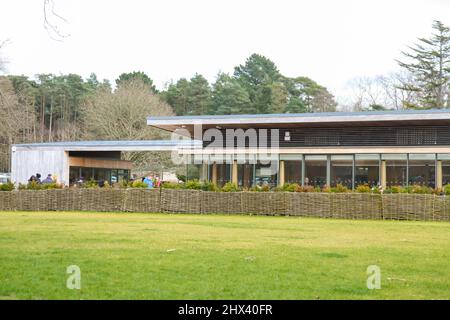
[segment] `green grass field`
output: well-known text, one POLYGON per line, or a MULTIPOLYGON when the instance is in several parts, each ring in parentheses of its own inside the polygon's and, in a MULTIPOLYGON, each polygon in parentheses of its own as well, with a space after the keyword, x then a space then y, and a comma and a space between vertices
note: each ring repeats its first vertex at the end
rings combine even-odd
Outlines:
POLYGON ((62 212, 58 213, 28 212, 0 212, 0 299, 450 299, 450 223, 422 222, 331 220, 306 218, 250 216, 93 213, 62 212), (381 290, 369 290, 366 286, 366 270, 369 265, 378 265, 381 269, 381 290), (67 274, 66 269, 71 264, 81 268, 81 290, 71 290, 66 287, 67 274))

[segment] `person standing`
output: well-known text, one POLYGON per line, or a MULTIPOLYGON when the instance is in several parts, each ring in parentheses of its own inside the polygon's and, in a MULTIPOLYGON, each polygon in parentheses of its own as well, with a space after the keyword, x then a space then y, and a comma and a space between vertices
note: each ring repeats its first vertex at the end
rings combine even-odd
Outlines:
POLYGON ((143 182, 146 184, 147 184, 147 188, 150 189, 154 188, 153 187, 153 181, 151 176, 148 176, 144 178, 143 182))

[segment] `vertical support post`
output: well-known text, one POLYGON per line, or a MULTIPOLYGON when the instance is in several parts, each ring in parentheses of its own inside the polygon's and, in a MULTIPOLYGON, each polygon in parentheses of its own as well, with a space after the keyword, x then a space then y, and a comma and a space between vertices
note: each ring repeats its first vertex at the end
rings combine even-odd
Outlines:
POLYGON ((284 160, 280 160, 279 165, 279 186, 283 186, 285 183, 285 162, 284 160))
POLYGON ((212 167, 212 183, 217 185, 217 166, 216 162, 213 162, 212 167))
POLYGON ((443 185, 442 165, 442 160, 437 160, 436 165, 436 188, 438 189, 442 189, 443 185))
POLYGON ((407 160, 406 173, 406 186, 409 186, 409 153, 407 154, 407 158, 406 162, 407 160))
POLYGON ((238 169, 237 160, 233 160, 232 165, 232 180, 231 182, 236 185, 238 185, 238 169))
POLYGON ((305 175, 306 171, 305 162, 305 155, 302 154, 302 158, 301 160, 302 162, 301 167, 302 165, 301 170, 301 185, 304 186, 305 184, 305 175))
POLYGON ((353 154, 352 157, 352 190, 355 190, 355 154, 353 154))
POLYGON ((200 179, 201 181, 206 182, 208 179, 208 164, 204 162, 202 163, 202 167, 200 179))
POLYGON ((380 171, 380 182, 382 189, 386 189, 386 160, 381 160, 380 171))
POLYGON ((252 164, 253 175, 253 179, 252 186, 255 186, 256 184, 256 160, 254 164, 252 164))
POLYGON ((329 187, 331 187, 331 155, 327 155, 326 173, 326 185, 329 187))

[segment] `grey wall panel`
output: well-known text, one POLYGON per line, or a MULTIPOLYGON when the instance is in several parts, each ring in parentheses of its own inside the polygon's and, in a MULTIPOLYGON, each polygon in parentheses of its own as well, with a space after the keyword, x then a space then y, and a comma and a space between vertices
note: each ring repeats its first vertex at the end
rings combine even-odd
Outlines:
POLYGON ((68 155, 65 151, 31 150, 17 150, 12 152, 11 174, 11 178, 14 183, 26 183, 31 175, 35 175, 37 172, 41 174, 43 180, 49 173, 57 177, 58 182, 66 184, 68 183, 69 167, 68 155))

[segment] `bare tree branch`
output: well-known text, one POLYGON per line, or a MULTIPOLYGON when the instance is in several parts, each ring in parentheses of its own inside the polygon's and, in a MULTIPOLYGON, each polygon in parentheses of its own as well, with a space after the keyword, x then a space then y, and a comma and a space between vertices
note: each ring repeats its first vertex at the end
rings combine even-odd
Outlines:
POLYGON ((55 4, 53 0, 44 0, 43 6, 44 16, 44 26, 50 38, 56 41, 62 42, 65 38, 70 37, 70 34, 65 33, 58 28, 58 22, 52 22, 50 20, 51 17, 57 18, 55 19, 60 21, 59 22, 68 23, 68 21, 60 15, 56 13, 54 8, 55 4))

